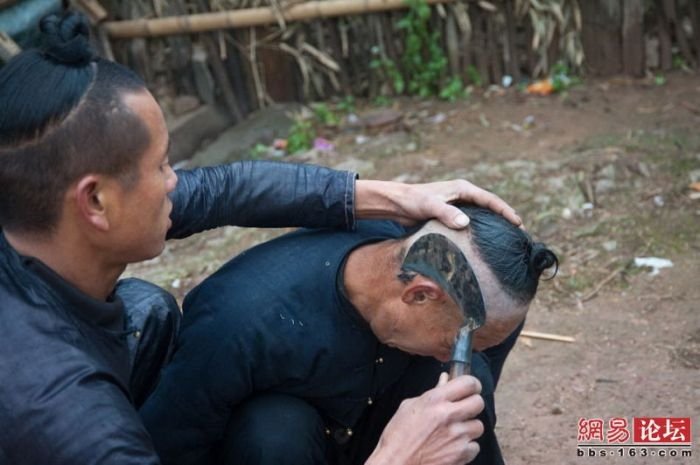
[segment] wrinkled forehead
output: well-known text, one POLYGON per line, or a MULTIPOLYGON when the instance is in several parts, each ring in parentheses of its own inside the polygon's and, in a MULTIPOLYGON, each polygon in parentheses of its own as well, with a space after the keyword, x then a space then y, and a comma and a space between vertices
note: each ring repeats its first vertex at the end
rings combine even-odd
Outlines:
POLYGON ((485 306, 478 280, 467 258, 460 248, 445 236, 437 233, 429 233, 420 236, 410 245, 402 265, 402 270, 421 274, 438 284, 460 309, 464 318, 464 325, 474 330, 484 324, 485 317, 485 306))

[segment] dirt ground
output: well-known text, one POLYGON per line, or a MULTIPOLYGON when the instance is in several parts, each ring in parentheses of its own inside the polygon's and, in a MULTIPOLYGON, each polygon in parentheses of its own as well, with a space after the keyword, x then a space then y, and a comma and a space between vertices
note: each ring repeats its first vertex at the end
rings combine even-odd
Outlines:
MULTIPOLYGON (((527 97, 515 90, 495 91, 457 103, 399 101, 393 107, 404 114, 403 130, 370 135, 358 145, 358 132, 334 133, 337 152, 288 157, 299 160, 360 170, 363 177, 419 182, 463 177, 498 193, 519 211, 531 235, 556 249, 562 261, 556 279, 542 283, 526 324, 526 329, 572 336, 576 342, 566 343, 521 338, 507 363, 497 392, 498 432, 509 465, 597 463, 671 464, 698 463, 697 458, 645 457, 577 457, 578 418, 693 417, 693 455, 697 457, 700 422, 700 204, 688 186, 700 178, 700 76, 681 74, 669 76, 665 85, 629 80, 590 81, 559 96, 527 97), (674 264, 652 276, 649 269, 633 265, 634 257, 661 257, 674 264)), ((161 258, 130 268, 127 273, 155 281, 180 297, 231 256, 256 243, 273 237, 278 231, 226 228, 170 244, 161 258)))

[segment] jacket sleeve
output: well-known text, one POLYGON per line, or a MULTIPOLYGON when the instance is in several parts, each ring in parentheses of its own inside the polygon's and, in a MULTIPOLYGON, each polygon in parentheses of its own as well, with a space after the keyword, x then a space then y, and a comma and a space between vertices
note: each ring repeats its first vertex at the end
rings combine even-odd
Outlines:
POLYGON ((176 189, 171 195, 173 210, 171 214, 172 226, 168 233, 168 238, 183 238, 201 231, 227 225, 262 227, 333 227, 355 229, 354 204, 355 173, 338 171, 318 166, 264 161, 246 161, 219 166, 177 171, 179 179, 176 189))
POLYGON ((22 360, 17 356, 8 356, 4 350, 0 368, 1 373, 11 375, 3 379, 0 391, 0 464, 24 465, 50 464, 55 465, 120 465, 124 464, 155 465, 160 463, 150 438, 126 394, 103 373, 96 372, 87 364, 81 363, 71 356, 71 350, 64 348, 51 356, 44 352, 43 356, 22 360))

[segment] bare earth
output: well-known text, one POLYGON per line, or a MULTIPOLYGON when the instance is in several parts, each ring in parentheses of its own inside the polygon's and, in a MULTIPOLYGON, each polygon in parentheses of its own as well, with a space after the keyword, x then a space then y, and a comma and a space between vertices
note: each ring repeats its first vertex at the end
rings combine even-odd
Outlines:
MULTIPOLYGON (((661 87, 645 81, 615 80, 591 81, 560 96, 532 97, 510 90, 455 103, 399 101, 393 107, 405 115, 403 130, 369 135, 369 141, 356 145, 357 132, 333 133, 338 153, 294 156, 288 158, 359 170, 364 177, 418 182, 463 177, 500 194, 520 212, 531 234, 556 249, 562 261, 558 277, 542 284, 527 321, 526 329, 575 337, 573 344, 520 338, 502 375, 497 395, 498 433, 509 465, 626 463, 635 464, 698 464, 700 422, 700 199, 692 199, 689 184, 700 179, 700 76, 676 74, 661 87), (607 457, 577 457, 577 423, 580 418, 693 417, 693 458, 643 456, 619 456, 607 457), (657 276, 632 264, 633 258, 651 256, 670 259, 674 267, 661 269, 657 276), (596 205, 590 210, 581 207, 588 201, 596 205)), ((161 258, 129 268, 128 273, 154 281, 180 297, 231 256, 252 245, 277 235, 278 231, 226 228, 170 244, 161 258)))

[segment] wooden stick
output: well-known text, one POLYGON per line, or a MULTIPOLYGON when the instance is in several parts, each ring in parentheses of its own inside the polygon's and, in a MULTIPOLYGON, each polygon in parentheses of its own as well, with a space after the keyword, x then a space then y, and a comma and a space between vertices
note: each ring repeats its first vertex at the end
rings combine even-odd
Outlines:
POLYGON ((611 281, 621 272, 628 266, 624 265, 617 268, 606 277, 600 282, 596 285, 594 289, 583 297, 581 299, 582 302, 585 302, 595 297, 602 288, 611 281))
MULTIPOLYGON (((105 27, 109 35, 113 38, 127 38, 160 36, 176 34, 186 34, 216 30, 249 27, 277 23, 279 18, 273 8, 265 7, 219 12, 197 14, 153 19, 148 20, 144 19, 105 22, 105 27)), ((283 18, 287 22, 320 18, 371 13, 381 11, 409 8, 404 0, 329 0, 327 1, 312 1, 294 5, 282 11, 283 18)), ((426 0, 428 4, 447 3, 454 0, 426 0)))
POLYGON ((667 19, 675 28, 675 36, 677 44, 686 63, 691 67, 695 65, 695 58, 692 53, 689 45, 679 17, 676 8, 676 4, 675 0, 662 0, 665 14, 667 19))
POLYGON ((555 334, 532 331, 523 330, 520 334, 521 337, 525 337, 529 338, 553 341, 570 343, 575 342, 575 338, 568 336, 564 336, 555 334))
POLYGON ((0 61, 8 62, 12 57, 20 53, 21 49, 11 37, 4 32, 0 31, 0 61))
POLYGON ((97 27, 97 34, 98 40, 101 46, 103 54, 107 59, 111 61, 115 61, 114 53, 108 35, 102 27, 97 27))
POLYGON ((514 83, 520 83, 520 65, 516 43, 516 22, 514 10, 515 6, 513 0, 507 0, 504 7, 505 13, 505 22, 506 26, 505 33, 506 41, 504 47, 504 62, 508 73, 513 79, 514 83))
POLYGON ((696 52, 697 62, 700 67, 700 15, 698 11, 698 5, 694 2, 690 2, 690 15, 693 32, 694 39, 696 52))
POLYGON ((622 50, 623 69, 626 74, 636 76, 643 76, 645 71, 644 62, 644 33, 643 29, 644 17, 644 2, 641 0, 627 0, 623 5, 622 40, 622 50))
POLYGON ((221 57, 218 52, 216 44, 212 38, 206 36, 201 38, 207 50, 208 60, 215 80, 216 80, 230 114, 234 118, 234 122, 239 122, 243 120, 243 116, 232 86, 221 57))
POLYGON ((73 6, 87 15, 92 25, 96 25, 102 22, 107 18, 108 14, 104 7, 96 0, 73 0, 71 3, 73 6))

